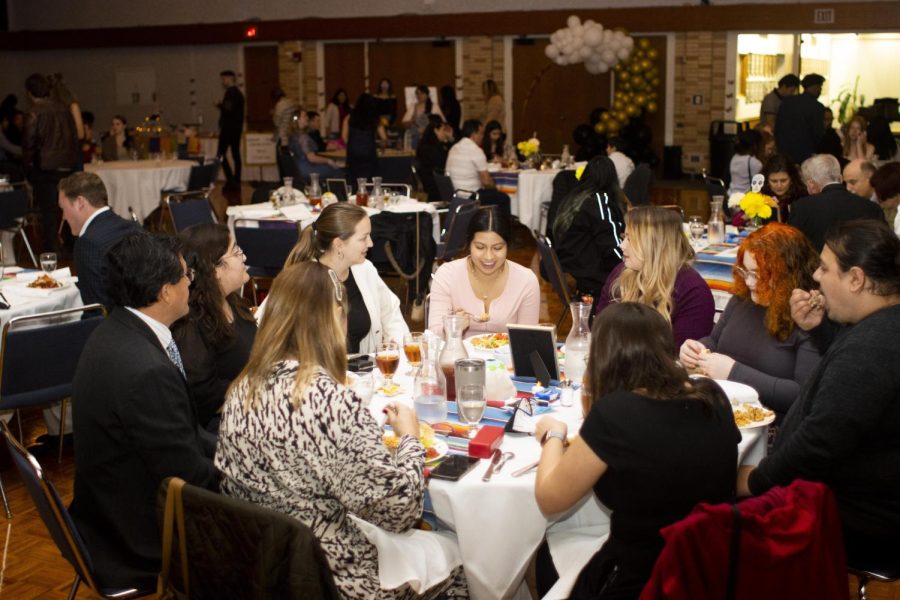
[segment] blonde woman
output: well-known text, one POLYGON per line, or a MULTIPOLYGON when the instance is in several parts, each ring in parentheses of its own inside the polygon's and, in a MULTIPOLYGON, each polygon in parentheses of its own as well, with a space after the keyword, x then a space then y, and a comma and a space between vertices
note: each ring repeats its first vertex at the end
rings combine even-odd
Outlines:
POLYGON ((657 207, 636 207, 625 215, 626 232, 621 245, 624 261, 610 273, 597 302, 597 314, 613 302, 636 302, 647 305, 659 312, 672 326, 675 348, 679 348, 685 340, 708 336, 712 330, 715 307, 710 287, 691 266, 695 254, 683 232, 681 218, 673 211, 657 207))
MULTIPOLYGON (((363 207, 343 202, 330 205, 321 211, 318 219, 302 231, 298 242, 286 260, 286 266, 306 261, 317 261, 333 270, 347 290, 347 351, 351 353, 374 353, 379 343, 392 340, 400 342, 409 330, 400 309, 400 301, 380 277, 375 266, 366 259, 368 249, 372 247, 370 220, 363 207)), ((256 313, 257 320, 261 322, 264 314, 269 314, 265 300, 256 313)))
MULTIPOLYGON (((215 462, 223 474, 222 492, 288 514, 309 526, 320 541, 342 597, 360 599, 419 597, 407 587, 383 591, 379 583, 377 550, 348 517, 350 513, 390 531, 402 532, 414 526, 422 512, 425 484, 423 472, 425 451, 417 436, 419 430, 414 411, 403 405, 388 405, 387 420, 401 440, 393 456, 383 444, 383 430, 357 396, 344 385, 347 363, 345 342, 346 292, 333 270, 318 262, 304 262, 286 268, 274 281, 268 300, 268 313, 259 330, 246 367, 231 386, 223 411, 215 462)), ((441 584, 429 590, 427 596, 467 597, 461 567, 441 584)))

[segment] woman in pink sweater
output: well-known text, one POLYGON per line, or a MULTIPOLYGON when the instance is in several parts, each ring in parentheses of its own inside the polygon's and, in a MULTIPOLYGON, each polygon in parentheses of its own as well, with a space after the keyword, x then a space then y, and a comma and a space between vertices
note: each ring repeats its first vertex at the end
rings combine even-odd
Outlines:
POLYGON ((432 332, 443 334, 442 319, 445 315, 463 313, 470 316, 467 335, 507 331, 507 323, 538 324, 540 293, 537 278, 530 269, 506 259, 511 233, 509 217, 491 207, 483 207, 472 217, 467 233, 468 257, 456 260, 441 266, 434 275, 431 288, 428 327, 432 332))

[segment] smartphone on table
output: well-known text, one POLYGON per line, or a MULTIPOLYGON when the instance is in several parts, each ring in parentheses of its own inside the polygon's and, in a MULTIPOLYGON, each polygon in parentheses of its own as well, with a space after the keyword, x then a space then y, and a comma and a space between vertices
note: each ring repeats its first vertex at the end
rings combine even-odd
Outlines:
POLYGON ((450 455, 430 473, 433 478, 452 481, 458 481, 480 461, 480 459, 462 455, 450 455))

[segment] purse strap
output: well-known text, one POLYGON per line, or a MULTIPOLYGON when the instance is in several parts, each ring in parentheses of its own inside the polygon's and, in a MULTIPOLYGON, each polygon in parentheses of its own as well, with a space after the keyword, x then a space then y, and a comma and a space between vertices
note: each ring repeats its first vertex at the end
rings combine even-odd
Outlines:
POLYGON ((184 597, 189 598, 189 577, 182 492, 185 481, 179 478, 172 477, 168 486, 163 524, 162 549, 162 569, 158 581, 157 592, 161 597, 165 595, 169 587, 170 581, 172 546, 173 542, 173 529, 177 528, 184 597))

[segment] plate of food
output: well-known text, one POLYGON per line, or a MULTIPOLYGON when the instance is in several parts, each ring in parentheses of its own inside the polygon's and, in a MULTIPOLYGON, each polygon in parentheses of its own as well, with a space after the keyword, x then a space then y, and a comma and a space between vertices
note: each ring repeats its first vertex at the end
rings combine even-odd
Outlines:
MULTIPOLYGON (((424 422, 420 422, 419 438, 426 452, 425 461, 425 465, 431 465, 442 459, 448 454, 449 448, 446 442, 435 437, 435 433, 431 426, 424 422)), ((386 432, 384 436, 384 445, 393 453, 399 445, 399 437, 392 432, 386 432)))
POLYGON ((506 333, 491 333, 487 334, 478 335, 468 338, 469 343, 476 349, 480 350, 509 352, 509 335, 506 333))
POLYGON ((755 403, 745 402, 732 405, 736 425, 741 429, 748 429, 765 426, 771 423, 775 420, 775 413, 755 403))
POLYGON ((52 290, 62 289, 69 285, 54 278, 47 274, 42 274, 24 286, 31 289, 52 290))

